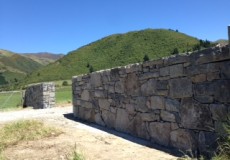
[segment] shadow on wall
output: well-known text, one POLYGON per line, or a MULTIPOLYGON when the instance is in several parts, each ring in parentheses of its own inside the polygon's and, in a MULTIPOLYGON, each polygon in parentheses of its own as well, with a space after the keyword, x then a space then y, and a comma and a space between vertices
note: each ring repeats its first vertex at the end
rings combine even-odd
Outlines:
POLYGON ((114 135, 122 138, 135 143, 138 144, 151 148, 152 148, 163 151, 174 156, 180 157, 184 155, 182 152, 180 152, 174 148, 169 147, 161 146, 157 144, 155 144, 151 142, 141 138, 135 137, 126 133, 119 132, 113 129, 111 129, 98 125, 94 123, 91 123, 81 119, 74 117, 74 114, 72 113, 67 113, 69 114, 64 114, 63 116, 68 119, 76 122, 81 123, 88 126, 114 135))

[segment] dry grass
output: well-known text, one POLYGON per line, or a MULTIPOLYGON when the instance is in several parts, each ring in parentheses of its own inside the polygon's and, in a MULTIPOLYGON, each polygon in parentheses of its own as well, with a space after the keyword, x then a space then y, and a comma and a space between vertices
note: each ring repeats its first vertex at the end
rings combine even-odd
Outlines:
POLYGON ((45 124, 41 122, 36 120, 20 120, 18 121, 9 123, 4 125, 0 130, 0 160, 5 158, 3 156, 2 154, 1 154, 5 148, 9 147, 10 146, 18 144, 19 142, 26 141, 36 140, 41 139, 47 137, 56 136, 62 133, 60 130, 55 128, 44 125, 45 124))

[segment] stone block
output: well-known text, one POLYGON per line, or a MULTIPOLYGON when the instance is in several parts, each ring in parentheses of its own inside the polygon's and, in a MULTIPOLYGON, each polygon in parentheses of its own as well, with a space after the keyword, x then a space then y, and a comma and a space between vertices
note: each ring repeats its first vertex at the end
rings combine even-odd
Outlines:
POLYGON ((85 101, 89 101, 90 99, 90 94, 88 90, 83 90, 83 92, 81 94, 81 99, 85 101))
POLYGON ((167 111, 161 110, 161 112, 160 116, 163 121, 170 122, 176 122, 176 118, 174 114, 167 111))
POLYGON ((167 90, 168 88, 168 81, 166 80, 158 80, 156 85, 156 89, 159 90, 167 90))
POLYGON ((132 132, 130 133, 141 138, 149 139, 149 136, 146 124, 142 119, 142 118, 138 113, 130 124, 129 127, 129 132, 132 132))
POLYGON ((230 61, 225 61, 227 62, 222 62, 220 66, 222 67, 220 67, 221 69, 221 75, 222 79, 230 79, 230 69, 229 71, 230 65, 230 61))
POLYGON ((149 80, 143 84, 141 86, 141 93, 143 96, 147 96, 152 95, 156 92, 156 88, 157 80, 151 79, 149 80))
POLYGON ((215 80, 214 87, 215 90, 214 95, 214 99, 217 101, 224 103, 229 103, 230 101, 230 80, 217 80, 216 82, 215 80))
POLYGON ((199 74, 207 74, 207 73, 219 71, 219 64, 217 63, 209 63, 207 64, 197 65, 193 65, 186 68, 185 73, 189 76, 191 76, 199 74))
POLYGON ((133 104, 126 104, 125 107, 126 110, 129 115, 135 115, 136 114, 135 109, 135 105, 133 104))
POLYGON ((166 100, 165 98, 165 107, 167 111, 175 112, 179 112, 180 102, 175 99, 171 99, 167 98, 166 100))
POLYGON ((213 93, 217 91, 215 91, 215 87, 214 83, 206 82, 207 83, 203 83, 194 85, 194 90, 195 96, 199 97, 200 96, 210 96, 215 94, 213 93))
POLYGON ((128 117, 129 116, 125 109, 122 109, 118 108, 116 116, 115 127, 116 130, 124 132, 128 132, 128 129, 130 121, 128 117))
POLYGON ((207 96, 209 95, 205 96, 207 95, 201 95, 203 96, 199 95, 198 96, 194 96, 194 99, 201 103, 207 104, 212 103, 213 103, 214 99, 213 96, 207 96))
POLYGON ((207 73, 207 79, 208 81, 212 81, 215 80, 220 79, 220 73, 218 72, 209 72, 211 73, 207 73))
POLYGON ((183 64, 175 64, 177 65, 173 65, 169 67, 170 73, 170 77, 173 78, 183 76, 184 72, 183 74, 183 64))
POLYGON ((107 110, 109 110, 110 106, 110 103, 108 99, 98 99, 98 102, 100 109, 107 110))
POLYGON ((209 108, 208 105, 198 103, 191 98, 183 98, 182 101, 180 112, 179 111, 181 118, 181 124, 184 128, 191 129, 196 129, 201 130, 212 131, 214 127, 213 124, 211 113, 209 108))
POLYGON ((101 74, 96 72, 95 73, 91 73, 90 76, 90 83, 92 87, 98 87, 102 86, 102 81, 101 74))
POLYGON ((115 92, 118 93, 124 93, 125 88, 124 83, 124 81, 120 80, 121 81, 117 81, 115 84, 115 92))
POLYGON ((160 96, 151 96, 150 99, 150 109, 154 109, 152 110, 159 109, 163 109, 161 110, 165 109, 165 104, 164 97, 160 96))
POLYGON ((152 139, 152 141, 164 146, 169 146, 170 142, 170 136, 171 128, 170 123, 155 122, 151 122, 149 126, 150 135, 152 139))
POLYGON ((196 75, 192 77, 191 78, 193 83, 198 83, 207 81, 206 80, 206 74, 199 74, 197 75, 196 75))
POLYGON ((169 82, 170 93, 170 97, 175 98, 181 98, 188 97, 192 97, 193 93, 192 88, 192 83, 190 79, 188 78, 180 78, 176 79, 171 79, 169 82))
POLYGON ((116 115, 112 113, 111 112, 106 110, 102 110, 102 117, 103 121, 107 127, 112 128, 116 127, 115 126, 116 115))
POLYGON ((172 131, 170 134, 170 138, 171 146, 172 146, 181 150, 185 151, 194 150, 197 146, 197 144, 195 140, 195 136, 192 132, 185 129, 179 129, 172 131))
POLYGON ((150 121, 148 122, 155 121, 159 121, 160 119, 159 115, 157 115, 153 113, 141 113, 140 115, 143 121, 150 121))
POLYGON ((149 110, 146 103, 147 99, 146 97, 136 97, 135 102, 135 110, 139 112, 147 112, 149 110))
POLYGON ((223 121, 227 121, 228 115, 228 111, 226 106, 222 104, 212 104, 211 103, 210 108, 212 114, 212 118, 215 120, 223 121))
POLYGON ((107 97, 103 90, 95 90, 94 93, 94 97, 97 98, 103 98, 107 97))
POLYGON ((160 76, 168 76, 170 74, 169 67, 162 67, 164 68, 160 68, 160 76))
POLYGON ((131 73, 130 75, 129 73, 125 79, 125 92, 127 95, 138 96, 140 93, 140 88, 138 78, 136 74, 135 73, 131 73))
POLYGON ((100 113, 96 113, 95 116, 95 123, 102 126, 105 126, 105 124, 102 118, 100 113))

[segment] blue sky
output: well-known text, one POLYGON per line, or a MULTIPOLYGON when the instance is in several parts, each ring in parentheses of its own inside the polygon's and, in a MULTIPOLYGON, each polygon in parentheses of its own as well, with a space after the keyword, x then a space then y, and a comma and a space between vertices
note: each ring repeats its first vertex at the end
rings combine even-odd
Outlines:
POLYGON ((148 28, 154 28, 177 29, 181 32, 191 35, 200 39, 207 39, 213 41, 219 39, 227 39, 227 27, 230 23, 230 0, 0 0, 0 48, 13 51, 18 53, 33 52, 41 52, 66 53, 70 51, 109 35, 117 33, 125 33, 131 31, 140 30, 148 28))

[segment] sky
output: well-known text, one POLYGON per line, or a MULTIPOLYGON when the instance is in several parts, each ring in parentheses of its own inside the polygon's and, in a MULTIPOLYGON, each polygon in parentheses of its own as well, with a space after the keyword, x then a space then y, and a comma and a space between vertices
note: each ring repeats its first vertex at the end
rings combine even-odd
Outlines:
POLYGON ((207 39, 213 41, 220 39, 228 39, 227 30, 227 26, 230 25, 230 0, 0 0, 0 48, 12 51, 18 53, 29 53, 44 52, 61 53, 65 54, 80 47, 109 35, 114 34, 141 30, 149 28, 153 29, 157 29, 161 28, 178 30, 183 33, 202 39, 207 39))

